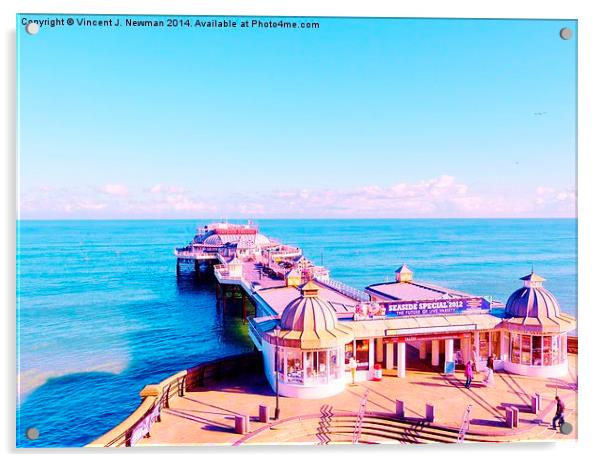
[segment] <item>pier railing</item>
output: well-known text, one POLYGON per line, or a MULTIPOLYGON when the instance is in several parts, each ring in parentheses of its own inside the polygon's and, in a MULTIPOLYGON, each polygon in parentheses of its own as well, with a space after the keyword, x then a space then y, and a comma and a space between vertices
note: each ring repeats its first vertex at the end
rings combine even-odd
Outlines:
POLYGON ((355 300, 362 302, 368 302, 370 299, 368 294, 364 292, 347 285, 339 281, 328 278, 317 276, 319 277, 314 278, 322 284, 327 286, 355 300))
POLYGON ((214 252, 197 251, 183 250, 176 249, 174 252, 174 255, 179 258, 198 259, 216 259, 218 255, 214 252))
POLYGON ((209 386, 218 382, 222 379, 253 370, 261 370, 261 356, 256 352, 250 350, 244 353, 202 363, 192 368, 178 372, 159 383, 145 386, 140 393, 142 401, 137 409, 121 423, 105 434, 88 445, 92 447, 132 447, 143 438, 148 437, 155 422, 160 422, 162 410, 170 408, 170 404, 174 397, 180 396, 199 387, 209 386))

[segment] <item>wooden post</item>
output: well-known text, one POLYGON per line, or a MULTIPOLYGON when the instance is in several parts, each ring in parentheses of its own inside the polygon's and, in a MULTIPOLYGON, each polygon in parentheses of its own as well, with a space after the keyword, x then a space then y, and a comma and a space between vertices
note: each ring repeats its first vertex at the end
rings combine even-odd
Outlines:
POLYGON ((518 419, 520 415, 520 412, 517 407, 513 406, 512 407, 513 412, 514 410, 514 414, 512 419, 512 423, 514 426, 514 428, 518 428, 518 419))
POLYGON ((259 421, 263 423, 265 423, 269 422, 269 418, 270 412, 269 414, 270 407, 267 405, 259 405, 259 421))
POLYGON ((531 397, 531 413, 536 414, 538 414, 537 413, 539 409, 538 396, 536 395, 532 396, 531 397))
POLYGON ((434 405, 428 404, 427 402, 426 407, 426 420, 429 422, 434 422, 435 418, 435 416, 434 405))
POLYGON ((396 413, 397 417, 404 418, 405 418, 405 408, 404 401, 400 400, 396 400, 396 413))
POLYGON ((245 435, 248 431, 248 426, 247 424, 248 420, 248 416, 240 415, 235 415, 235 429, 236 433, 245 435))
POLYGON ((513 428, 513 412, 511 408, 510 407, 506 407, 505 412, 505 421, 506 427, 511 428, 513 428))
POLYGON ((506 418, 505 422, 507 427, 510 428, 518 428, 519 420, 519 410, 517 407, 513 406, 509 406, 507 407, 506 408, 506 418))

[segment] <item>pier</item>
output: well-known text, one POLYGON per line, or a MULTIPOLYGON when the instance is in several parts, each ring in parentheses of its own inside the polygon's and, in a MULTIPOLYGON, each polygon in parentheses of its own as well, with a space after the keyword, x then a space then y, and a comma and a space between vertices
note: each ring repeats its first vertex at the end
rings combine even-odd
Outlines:
POLYGON ((213 223, 200 228, 188 246, 176 250, 178 273, 185 262, 194 261, 194 273, 215 276, 217 303, 225 310, 235 306, 244 322, 249 322, 249 335, 258 351, 263 352, 267 379, 275 389, 273 354, 277 351, 281 353, 278 375, 281 394, 312 398, 332 395, 342 391, 351 373, 351 363, 357 363, 353 376, 360 381, 372 380, 379 369, 395 370, 399 377, 404 377, 408 366, 450 373, 470 360, 478 370, 505 370, 524 375, 547 377, 562 377, 568 372, 567 335, 577 324, 574 318, 562 312, 554 296, 542 286, 545 279, 533 272, 522 279, 524 287, 514 292, 505 305, 482 295, 476 295, 414 279, 414 273, 405 263, 396 270, 394 281, 376 283, 359 290, 331 278, 328 270, 306 258, 300 248, 278 242, 260 233, 258 227, 252 224, 213 223), (418 364, 408 363, 414 351, 419 359, 418 364))
POLYGON ((577 383, 577 338, 566 335, 576 326, 576 320, 562 312, 554 296, 543 287, 544 278, 534 273, 522 277, 523 286, 510 295, 506 303, 414 279, 414 273, 405 263, 395 271, 395 281, 375 283, 361 291, 331 278, 327 269, 305 258, 301 249, 267 238, 255 226, 218 223, 202 227, 189 245, 175 250, 178 275, 187 270, 200 277, 215 278, 216 303, 221 310, 235 308, 246 323, 255 351, 236 358, 227 358, 181 372, 141 391, 141 407, 123 423, 94 442, 92 446, 116 446, 182 444, 349 443, 501 442, 534 439, 573 439, 577 434, 560 434, 548 428, 557 394, 565 401, 570 421, 576 423, 577 383), (464 383, 464 366, 470 361, 476 376, 471 387, 464 383))
POLYGON ((211 279, 216 278, 216 300, 223 309, 230 309, 234 300, 241 305, 241 317, 245 323, 249 315, 260 316, 278 315, 288 302, 300 294, 298 287, 310 280, 316 281, 324 290, 324 295, 347 312, 352 313, 356 304, 370 300, 368 294, 330 278, 328 270, 324 267, 316 265, 304 256, 302 250, 296 247, 280 243, 261 234, 256 226, 251 224, 244 225, 223 223, 217 223, 198 228, 196 237, 187 246, 175 249, 177 276, 181 275, 185 272, 191 273, 200 278, 211 279))

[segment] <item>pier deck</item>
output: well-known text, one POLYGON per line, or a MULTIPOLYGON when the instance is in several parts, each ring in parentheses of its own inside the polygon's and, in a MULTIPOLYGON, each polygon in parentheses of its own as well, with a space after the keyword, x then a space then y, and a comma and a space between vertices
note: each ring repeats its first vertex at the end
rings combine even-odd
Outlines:
MULTIPOLYGON (((463 387, 464 379, 461 373, 448 377, 436 372, 412 370, 403 378, 387 375, 379 382, 370 381, 347 386, 343 393, 327 399, 305 400, 280 397, 281 422, 266 424, 258 421, 258 405, 265 404, 270 406, 272 416, 275 398, 262 374, 225 381, 215 386, 188 391, 184 396, 172 399, 169 409, 163 410, 162 421, 154 424, 149 438, 139 441, 139 445, 174 445, 233 444, 240 443, 243 436, 234 432, 234 417, 241 414, 250 415, 250 433, 244 444, 320 443, 319 417, 309 418, 312 414, 319 416, 324 405, 331 406, 334 413, 357 413, 363 394, 368 390, 367 413, 395 413, 395 399, 404 399, 407 417, 421 419, 425 418, 425 403, 435 405, 435 424, 459 429, 467 405, 472 404, 470 429, 467 441, 475 438, 484 441, 553 440, 577 438, 577 355, 570 354, 570 374, 564 379, 546 379, 518 376, 504 372, 496 373, 494 386, 488 387, 483 386, 480 373, 469 391, 463 387), (541 410, 537 415, 521 410, 519 429, 511 430, 503 426, 505 405, 516 405, 522 410, 529 404, 530 396, 536 393, 542 394, 541 410), (549 428, 555 407, 553 401, 556 391, 566 404, 566 421, 575 426, 572 434, 564 435, 549 428)), ((377 436, 363 436, 363 441, 378 441, 377 436)), ((447 438, 453 442, 453 434, 447 438)))

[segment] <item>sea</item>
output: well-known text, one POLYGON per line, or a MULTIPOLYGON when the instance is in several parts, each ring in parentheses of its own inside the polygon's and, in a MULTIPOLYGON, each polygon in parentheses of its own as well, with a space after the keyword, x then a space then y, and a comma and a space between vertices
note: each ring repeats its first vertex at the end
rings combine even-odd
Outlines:
MULTIPOLYGON (((173 249, 190 242, 198 226, 215 220, 21 221, 17 223, 17 447, 77 447, 86 445, 122 421, 140 404, 139 391, 147 384, 156 383, 171 374, 205 361, 249 350, 252 346, 241 320, 217 310, 213 283, 187 276, 177 277, 173 249), (40 437, 30 441, 24 436, 29 428, 37 429, 40 437)), ((519 279, 533 270, 547 279, 544 285, 556 296, 563 311, 577 316, 577 220, 571 219, 453 219, 321 220, 260 220, 260 232, 288 244, 300 246, 308 258, 329 268, 332 277, 356 288, 394 279, 394 271, 404 262, 414 271, 414 278, 502 301, 523 284, 519 279)))

